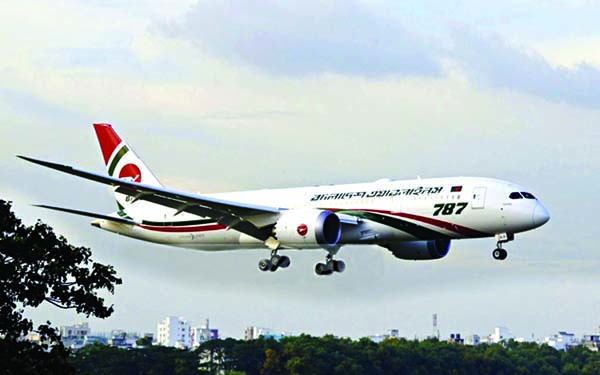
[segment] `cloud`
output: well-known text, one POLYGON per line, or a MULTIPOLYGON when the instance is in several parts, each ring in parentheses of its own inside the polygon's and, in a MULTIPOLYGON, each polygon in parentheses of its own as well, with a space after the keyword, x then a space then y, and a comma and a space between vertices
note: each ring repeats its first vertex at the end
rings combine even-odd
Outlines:
POLYGON ((182 21, 169 28, 169 34, 190 40, 198 46, 226 59, 250 65, 274 75, 299 76, 328 72, 373 77, 396 75, 436 76, 441 73, 440 65, 425 41, 405 29, 398 23, 372 13, 364 6, 357 2, 341 2, 335 1, 324 4, 317 2, 306 2, 248 1, 237 0, 224 3, 201 1, 191 8, 182 21))
POLYGON ((460 28, 453 36, 454 46, 450 55, 453 60, 457 63, 461 70, 471 81, 481 85, 497 88, 505 88, 555 101, 593 108, 600 108, 600 70, 586 63, 581 63, 571 68, 553 66, 541 55, 530 49, 515 47, 497 35, 491 36, 486 36, 460 28))

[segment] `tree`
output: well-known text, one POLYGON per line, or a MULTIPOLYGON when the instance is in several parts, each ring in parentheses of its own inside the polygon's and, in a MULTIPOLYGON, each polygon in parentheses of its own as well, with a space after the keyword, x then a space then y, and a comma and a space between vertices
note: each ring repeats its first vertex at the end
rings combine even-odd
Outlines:
MULTIPOLYGON (((114 293, 114 286, 122 283, 113 267, 92 261, 90 248, 73 246, 62 236, 57 236, 51 227, 40 221, 31 226, 25 226, 11 210, 11 203, 0 199, 0 334, 3 338, 3 348, 9 348, 11 343, 16 344, 21 337, 31 332, 39 333, 43 341, 60 350, 60 343, 57 330, 51 326, 50 322, 40 325, 34 330, 33 322, 24 316, 24 309, 28 307, 34 308, 46 302, 62 309, 71 309, 88 317, 92 315, 101 318, 109 317, 113 311, 113 306, 106 306, 100 292, 114 293)), ((48 349, 47 344, 43 344, 41 349, 48 349)), ((0 357, 4 358, 3 352, 0 357)))

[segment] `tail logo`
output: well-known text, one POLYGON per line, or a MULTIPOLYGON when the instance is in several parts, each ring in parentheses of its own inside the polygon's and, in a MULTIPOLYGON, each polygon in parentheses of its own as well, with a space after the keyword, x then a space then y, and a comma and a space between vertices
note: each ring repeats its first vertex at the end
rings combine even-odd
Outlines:
POLYGON ((141 171, 139 167, 134 164, 129 163, 131 164, 126 164, 121 170, 119 173, 119 178, 122 179, 135 182, 140 183, 142 179, 141 171))

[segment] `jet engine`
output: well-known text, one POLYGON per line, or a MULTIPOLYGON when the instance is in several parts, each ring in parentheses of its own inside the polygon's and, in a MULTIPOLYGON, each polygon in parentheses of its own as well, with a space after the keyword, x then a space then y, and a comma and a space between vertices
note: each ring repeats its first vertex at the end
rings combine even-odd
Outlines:
POLYGON ((401 242, 385 245, 381 245, 391 251, 396 258, 407 260, 427 260, 440 259, 444 257, 449 253, 451 240, 447 239, 440 240, 418 241, 405 242, 401 242))
POLYGON ((336 214, 329 211, 310 209, 299 209, 297 210, 290 210, 282 212, 274 228, 275 235, 278 241, 284 246, 300 249, 321 248, 329 249, 336 246, 341 236, 341 223, 339 218, 336 214))

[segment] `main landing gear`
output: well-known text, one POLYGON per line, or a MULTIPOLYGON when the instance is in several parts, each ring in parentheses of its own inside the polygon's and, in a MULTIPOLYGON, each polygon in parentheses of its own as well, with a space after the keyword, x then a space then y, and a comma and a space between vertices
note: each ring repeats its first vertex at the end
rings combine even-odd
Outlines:
POLYGON ((328 254, 326 258, 326 263, 317 263, 315 267, 315 273, 318 275, 330 275, 334 272, 342 273, 345 269, 345 263, 340 260, 334 260, 332 254, 328 254))
POLYGON ((272 250, 270 259, 261 259, 258 265, 259 269, 264 272, 269 271, 273 272, 280 268, 287 268, 291 264, 290 257, 283 255, 277 255, 277 250, 272 250))
POLYGON ((510 241, 514 240, 514 234, 510 233, 502 233, 496 235, 497 243, 497 247, 492 253, 493 258, 497 260, 504 260, 508 257, 508 252, 504 249, 502 248, 502 244, 510 241))

